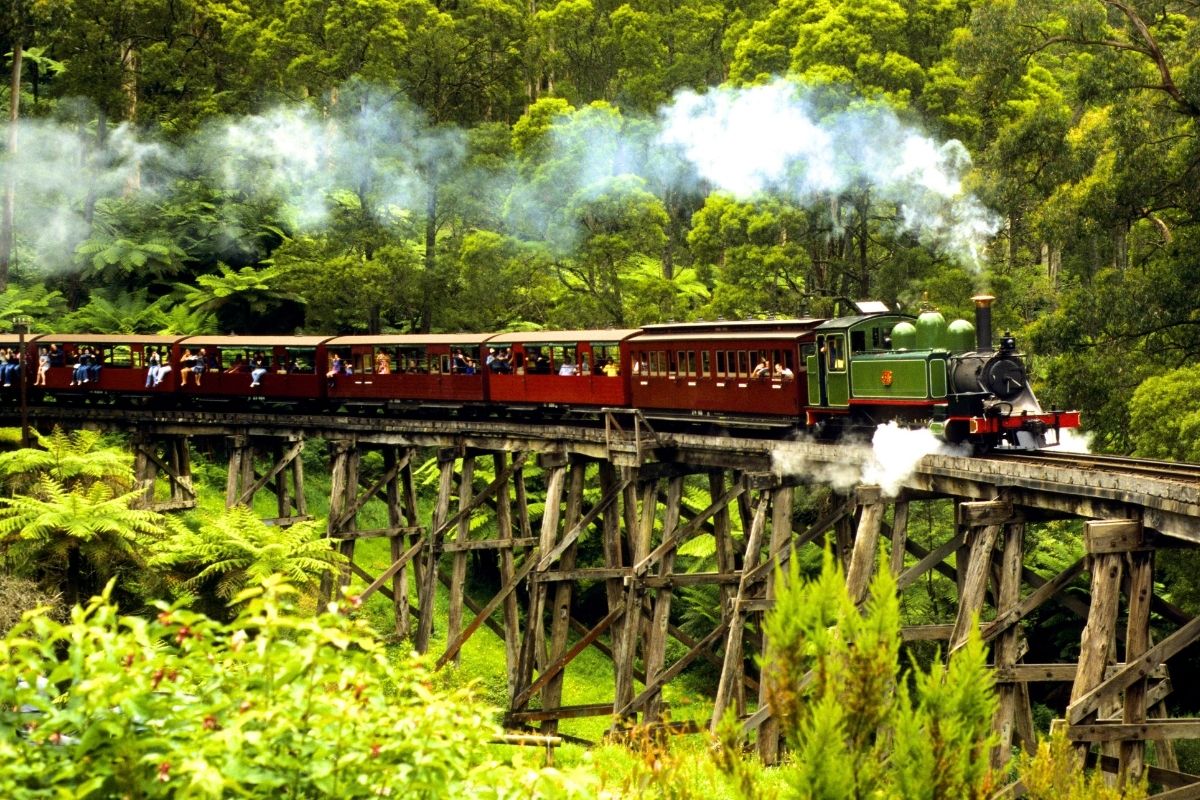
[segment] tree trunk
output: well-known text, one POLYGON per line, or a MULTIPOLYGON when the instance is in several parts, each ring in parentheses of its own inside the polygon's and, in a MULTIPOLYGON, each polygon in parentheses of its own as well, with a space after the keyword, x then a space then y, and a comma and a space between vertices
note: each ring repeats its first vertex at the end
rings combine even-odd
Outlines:
MULTIPOLYGON (((136 123, 138 111, 138 53, 132 42, 128 40, 123 48, 122 57, 122 89, 125 99, 125 120, 132 124, 136 123)), ((132 194, 140 190, 140 163, 134 163, 126 183, 125 190, 126 194, 132 194)))
POLYGON ((437 199, 438 179, 436 167, 430 168, 426 213, 424 265, 424 289, 422 299, 420 333, 427 333, 431 330, 433 313, 434 293, 436 282, 436 257, 437 215, 438 203, 437 199))
MULTIPOLYGON (((3 208, 0 214, 0 293, 8 288, 10 270, 15 243, 15 175, 10 173, 4 192, 3 208)), ((8 154, 11 163, 15 164, 15 157, 18 147, 18 133, 17 124, 19 119, 21 74, 23 58, 23 50, 21 42, 14 42, 12 52, 13 65, 11 75, 8 154)))
POLYGON ((1122 220, 1115 223, 1113 235, 1113 256, 1114 266, 1120 271, 1124 272, 1129 266, 1128 236, 1129 226, 1128 221, 1122 220))

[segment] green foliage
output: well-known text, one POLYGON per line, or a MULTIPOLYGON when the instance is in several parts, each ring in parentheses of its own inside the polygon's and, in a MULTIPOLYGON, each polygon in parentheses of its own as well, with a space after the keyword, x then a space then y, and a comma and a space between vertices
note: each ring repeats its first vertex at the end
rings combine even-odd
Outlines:
POLYGON ((85 488, 97 482, 107 483, 115 492, 129 491, 134 482, 131 454, 119 446, 113 446, 101 432, 82 429, 66 432, 57 426, 50 434, 44 435, 34 431, 38 447, 22 448, 0 454, 0 479, 11 492, 26 491, 47 477, 70 488, 85 488))
POLYGON ((948 668, 939 663, 926 673, 915 666, 904 676, 899 675, 900 618, 894 580, 885 569, 874 579, 866 606, 860 611, 849 597, 842 574, 827 551, 820 577, 804 582, 793 559, 788 577, 778 577, 776 604, 763 623, 769 646, 762 660, 770 703, 795 754, 788 778, 796 797, 845 798, 870 796, 955 798, 984 797, 990 785, 989 753, 991 722, 996 703, 984 647, 977 637, 951 656, 948 668))
POLYGON ((23 570, 41 575, 43 580, 61 589, 70 603, 114 575, 123 575, 129 584, 122 589, 136 587, 146 546, 176 523, 156 512, 135 507, 142 496, 140 489, 117 495, 108 483, 96 482, 68 490, 58 480, 43 476, 29 494, 0 499, 0 546, 6 547, 23 570))
POLYGON ((31 321, 30 330, 34 332, 50 328, 67 308, 62 293, 40 284, 34 284, 26 287, 10 286, 0 295, 0 331, 14 331, 13 319, 20 316, 28 317, 31 321))
POLYGON ((15 800, 45 796, 102 797, 372 797, 384 795, 423 798, 454 796, 513 797, 571 796, 577 786, 554 772, 518 771, 486 761, 484 745, 496 730, 466 691, 435 691, 424 662, 391 656, 362 625, 335 613, 296 617, 291 604, 295 591, 275 578, 241 596, 242 612, 226 625, 176 607, 163 607, 154 619, 121 616, 106 594, 75 610, 67 624, 36 615, 9 632, 0 653, 0 793, 15 800))
POLYGON ((1123 788, 1110 785, 1104 774, 1099 771, 1085 772, 1079 768, 1079 754, 1068 739, 1064 730, 1060 728, 1051 731, 1050 735, 1039 740, 1036 755, 1022 757, 1020 764, 1020 776, 1032 800, 1138 800, 1147 796, 1145 781, 1123 788))
POLYGON ((324 577, 333 578, 345 563, 345 558, 323 536, 322 524, 314 520, 300 522, 286 527, 269 526, 246 506, 236 506, 213 518, 203 518, 195 529, 180 525, 168 536, 155 543, 148 566, 173 570, 172 582, 183 592, 196 593, 211 591, 218 599, 229 602, 250 586, 260 585, 271 575, 280 575, 299 589, 312 589, 324 577))
POLYGON ((1135 454, 1144 457, 1194 462, 1200 461, 1200 412, 1194 400, 1200 395, 1200 366, 1188 366, 1146 379, 1135 391, 1130 401, 1130 418, 1134 436, 1135 454))

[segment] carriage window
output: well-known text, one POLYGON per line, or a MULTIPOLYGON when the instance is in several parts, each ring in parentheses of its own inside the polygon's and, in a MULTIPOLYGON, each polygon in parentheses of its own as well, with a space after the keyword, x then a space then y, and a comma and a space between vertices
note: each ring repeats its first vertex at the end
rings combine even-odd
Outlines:
POLYGON ((749 360, 747 351, 737 351, 737 375, 740 377, 749 377, 749 360))
POLYGON ((639 352, 636 357, 637 359, 635 365, 637 372, 644 375, 650 375, 649 358, 649 354, 645 352, 639 352))
POLYGON ((105 363, 111 366, 120 367, 130 367, 134 366, 132 349, 129 345, 118 345, 106 354, 105 363))
POLYGON ((579 368, 582 373, 589 374, 591 373, 591 354, 586 352, 578 353, 579 368))
POLYGON ((707 377, 711 375, 711 353, 706 350, 700 352, 700 377, 707 377))
POLYGON ((736 356, 736 351, 727 351, 727 366, 728 374, 731 378, 736 375, 736 365, 737 361, 736 356))
POLYGON ((429 372, 429 367, 426 348, 421 347, 406 347, 398 349, 396 360, 393 364, 393 372, 403 373, 423 374, 429 372))
POLYGON ((686 367, 686 353, 683 351, 675 351, 673 354, 673 359, 671 367, 672 374, 677 372, 681 375, 685 373, 686 367))
POLYGON ((726 351, 717 351, 716 356, 716 375, 719 377, 725 377, 727 373, 726 360, 726 351))
POLYGON ((804 360, 816 353, 816 345, 811 343, 807 344, 804 344, 801 349, 801 355, 804 360))
POLYGON ((695 377, 697 373, 696 366, 696 354, 693 350, 686 353, 687 361, 687 375, 690 377, 695 377))
POLYGON ((283 361, 277 363, 277 368, 281 371, 294 374, 311 374, 315 372, 316 348, 289 348, 283 355, 283 361))

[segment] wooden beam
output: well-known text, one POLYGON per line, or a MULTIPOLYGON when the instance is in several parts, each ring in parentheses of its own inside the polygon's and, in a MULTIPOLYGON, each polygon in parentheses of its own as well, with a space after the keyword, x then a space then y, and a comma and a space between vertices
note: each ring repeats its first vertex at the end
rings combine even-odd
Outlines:
POLYGON ((438 660, 436 665, 439 669, 455 656, 462 646, 486 619, 490 617, 503 601, 535 567, 537 563, 538 547, 535 546, 527 555, 521 567, 515 574, 512 579, 501 588, 466 627, 461 634, 448 644, 446 650, 438 660))
POLYGON ((675 662, 667 669, 663 671, 652 681, 646 685, 643 691, 617 711, 617 716, 624 716, 635 711, 645 704, 647 700, 659 692, 665 684, 676 677, 697 658, 704 654, 712 644, 725 634, 729 622, 720 622, 711 632, 698 642, 682 657, 675 662))
POLYGON ((1129 662, 1119 672, 1075 699, 1067 709, 1067 721, 1074 726, 1088 715, 1096 711, 1105 695, 1122 691, 1151 674, 1151 670, 1167 660, 1195 641, 1200 634, 1200 618, 1199 616, 1169 636, 1147 650, 1138 658, 1129 662))
POLYGON ((1088 553, 1092 555, 1111 553, 1122 553, 1143 548, 1145 544, 1144 529, 1140 520, 1132 519, 1114 519, 1112 520, 1090 520, 1085 523, 1085 540, 1088 553))
POLYGON ((540 674, 538 678, 521 692, 511 703, 511 708, 515 710, 523 709, 528 703, 532 696, 558 674, 576 657, 591 644, 599 638, 623 613, 622 608, 610 612, 602 620, 582 637, 565 653, 553 662, 540 674))
MULTIPOLYGON (((411 457, 411 452, 406 452, 405 456, 389 467, 375 483, 365 491, 356 497, 353 503, 342 514, 337 523, 339 529, 345 525, 360 512, 366 503, 398 475, 399 471, 405 467, 411 457)), ((287 463, 281 458, 281 463, 277 464, 275 472, 280 472, 287 463)), ((287 455, 283 457, 290 461, 287 455)))
POLYGON ((582 533, 620 496, 624 489, 625 483, 623 482, 609 491, 560 539, 554 548, 542 558, 539 569, 544 570, 548 569, 555 560, 560 558, 567 549, 574 544, 582 533))
POLYGON ((1149 721, 1137 724, 1130 724, 1111 722, 1099 722, 1087 724, 1071 725, 1067 727, 1067 735, 1070 740, 1076 742, 1103 742, 1144 741, 1148 739, 1200 739, 1200 719, 1171 719, 1149 721))
POLYGON ((1083 571, 1086 565, 1086 558, 1081 558, 1061 572, 1049 581, 1043 581, 1040 587, 1015 606, 1001 612, 996 619, 985 624, 983 628, 983 639, 989 641, 1002 634, 1060 592, 1083 571))
MULTIPOLYGON (((303 449, 304 443, 301 439, 291 446, 269 472, 266 473, 253 483, 250 487, 245 489, 237 499, 234 505, 245 505, 251 501, 255 493, 286 468, 290 463, 303 449)), ((341 528, 340 524, 332 529, 341 528)))
POLYGON ((1013 520, 1013 507, 1010 500, 1001 498, 993 500, 976 502, 963 502, 958 505, 958 524, 964 527, 979 527, 1005 524, 1013 520))
POLYGON ((407 565, 409 561, 419 553, 424 545, 424 539, 420 539, 407 550, 359 594, 360 599, 364 601, 371 595, 382 588, 384 584, 403 568, 407 565))
POLYGON ((505 715, 507 721, 514 723, 553 721, 586 717, 607 716, 612 714, 612 703, 596 703, 592 704, 565 706, 561 706, 554 709, 510 712, 505 715))
POLYGON ((634 571, 638 574, 643 574, 665 554, 672 551, 684 540, 691 535, 705 522, 720 511, 726 508, 730 502, 741 495, 746 489, 745 483, 739 481, 701 512, 668 536, 664 536, 663 540, 660 545, 634 566, 634 571))
MULTIPOLYGON (((538 537, 523 537, 519 538, 457 541, 447 542, 443 545, 443 552, 453 552, 487 550, 503 550, 520 547, 529 547, 538 543, 538 537)), ((418 532, 422 529, 417 528, 418 532)))

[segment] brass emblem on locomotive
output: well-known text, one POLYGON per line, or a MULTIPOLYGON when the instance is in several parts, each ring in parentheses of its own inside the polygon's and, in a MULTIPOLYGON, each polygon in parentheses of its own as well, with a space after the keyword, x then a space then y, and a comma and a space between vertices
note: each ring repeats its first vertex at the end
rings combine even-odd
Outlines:
POLYGON ((881 373, 880 379, 883 386, 891 386, 893 381, 893 372, 890 370, 883 370, 881 373))

